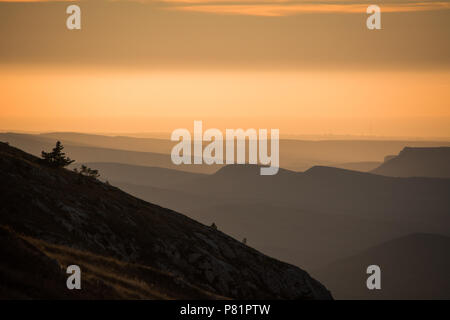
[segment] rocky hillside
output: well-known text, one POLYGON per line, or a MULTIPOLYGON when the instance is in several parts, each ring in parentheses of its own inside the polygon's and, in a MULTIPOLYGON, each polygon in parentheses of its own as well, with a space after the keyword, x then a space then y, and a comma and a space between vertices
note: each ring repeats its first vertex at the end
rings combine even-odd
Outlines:
POLYGON ((6 227, 0 227, 0 256, 5 257, 0 264, 0 299, 30 299, 34 298, 47 299, 212 299, 225 298, 189 284, 173 274, 138 264, 120 261, 113 258, 97 255, 90 252, 75 249, 65 246, 52 244, 45 241, 21 235, 6 227), (65 268, 75 262, 82 269, 82 290, 67 290, 66 285, 67 274, 65 268))
MULTIPOLYGON (((114 265, 133 264, 133 268, 122 267, 120 273, 126 278, 139 278, 147 286, 167 291, 167 276, 180 285, 171 288, 169 297, 186 297, 186 287, 193 288, 192 298, 219 296, 244 299, 327 299, 332 297, 327 289, 301 269, 268 257, 217 230, 203 225, 178 213, 146 202, 129 195, 117 188, 64 169, 47 168, 38 158, 0 142, 0 224, 13 232, 12 237, 21 243, 25 239, 40 251, 63 266, 67 263, 83 265, 86 261, 84 257, 95 256, 97 260, 114 259, 114 263, 99 263, 98 268, 117 274, 117 270, 110 270, 114 265), (154 276, 150 284, 144 276, 126 274, 139 267, 148 268, 164 276, 154 276)), ((2 254, 1 267, 3 279, 10 268, 4 266, 13 260, 12 254, 2 254)), ((40 273, 40 262, 25 267, 40 273)), ((42 298, 41 292, 37 290, 27 295, 33 298, 42 298)), ((105 291, 100 295, 92 295, 101 298, 116 298, 105 291)), ((8 286, 20 289, 22 277, 17 277, 17 283, 8 286)), ((102 281, 95 281, 93 286, 102 285, 102 281)), ((152 297, 164 297, 161 293, 152 297)), ((29 245, 20 245, 18 250, 29 245)), ((61 298, 66 295, 61 290, 61 298)), ((97 265, 91 261, 91 267, 97 265)))

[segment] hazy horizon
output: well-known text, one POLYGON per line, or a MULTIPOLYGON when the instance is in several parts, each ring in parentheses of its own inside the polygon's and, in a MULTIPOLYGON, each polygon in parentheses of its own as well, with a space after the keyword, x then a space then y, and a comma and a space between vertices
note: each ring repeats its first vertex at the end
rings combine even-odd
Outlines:
MULTIPOLYGON (((401 136, 388 136, 366 135, 324 134, 288 134, 281 134, 279 139, 286 140, 325 141, 330 140, 343 141, 348 140, 375 141, 379 140, 384 141, 435 141, 450 142, 450 137, 440 136, 442 137, 435 137, 431 136, 427 137, 401 136)), ((125 137, 143 139, 157 139, 170 140, 171 132, 160 132, 162 131, 148 132, 114 132, 90 131, 48 131, 44 130, 40 131, 14 130, 8 129, 1 129, 0 133, 25 134, 35 135, 56 134, 73 134, 90 135, 114 137, 125 137)))

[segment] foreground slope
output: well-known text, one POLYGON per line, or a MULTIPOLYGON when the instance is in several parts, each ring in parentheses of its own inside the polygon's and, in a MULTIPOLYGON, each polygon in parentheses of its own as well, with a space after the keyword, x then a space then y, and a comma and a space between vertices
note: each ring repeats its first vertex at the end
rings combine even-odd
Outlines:
POLYGON ((322 269, 317 270, 314 274, 321 277, 322 281, 331 289, 337 299, 450 299, 450 278, 448 274, 450 267, 450 237, 431 234, 411 234, 406 236, 382 243, 351 257, 339 260, 322 269), (366 286, 366 268, 373 264, 380 266, 381 270, 381 290, 368 290, 366 286))
POLYGON ((0 264, 0 299, 31 299, 35 298, 46 299, 212 299, 223 298, 191 285, 175 275, 138 264, 129 263, 60 245, 55 245, 42 240, 19 235, 9 228, 0 227, 0 253, 3 258, 0 264), (66 268, 75 261, 82 271, 82 290, 66 290, 66 268))
MULTIPOLYGON (((257 299, 274 298, 297 299, 326 299, 331 297, 327 289, 301 269, 268 257, 216 230, 205 226, 180 214, 133 197, 114 187, 63 169, 52 169, 42 165, 38 158, 0 142, 0 200, 2 204, 0 211, 0 224, 8 227, 19 233, 53 244, 89 252, 93 254, 141 265, 172 274, 184 281, 211 294, 234 298, 257 299)), ((8 261, 8 257, 3 256, 1 261, 8 261)), ((40 298, 38 292, 33 297, 40 298)), ((72 264, 79 262, 75 258, 72 264)))

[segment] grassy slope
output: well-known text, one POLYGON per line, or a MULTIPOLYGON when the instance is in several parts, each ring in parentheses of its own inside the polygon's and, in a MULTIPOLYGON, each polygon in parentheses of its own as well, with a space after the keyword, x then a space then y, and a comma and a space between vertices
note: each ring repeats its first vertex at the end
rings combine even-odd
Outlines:
POLYGON ((35 298, 38 293, 40 298, 49 299, 148 299, 215 299, 220 297, 193 286, 172 274, 159 271, 150 267, 126 262, 61 245, 51 244, 45 241, 21 235, 6 227, 0 227, 0 237, 2 244, 0 251, 3 258, 0 262, 0 298, 12 299, 17 298, 22 299, 35 298), (69 275, 64 272, 70 264, 78 264, 81 270, 82 290, 68 290, 65 286, 66 280, 69 275))

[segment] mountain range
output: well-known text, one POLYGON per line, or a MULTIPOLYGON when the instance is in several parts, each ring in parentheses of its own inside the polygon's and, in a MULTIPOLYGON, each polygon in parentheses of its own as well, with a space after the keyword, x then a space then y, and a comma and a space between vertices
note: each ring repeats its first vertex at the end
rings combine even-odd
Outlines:
MULTIPOLYGON (((75 134, 59 134, 68 138, 67 153, 78 161, 71 168, 84 164, 101 172, 100 180, 108 182, 107 186, 121 189, 140 199, 180 212, 205 225, 215 224, 219 230, 266 254, 313 272, 327 287, 331 286, 334 298, 375 298, 383 296, 360 288, 366 275, 362 264, 354 263, 362 277, 346 276, 346 268, 339 268, 341 262, 383 245, 399 239, 411 239, 412 235, 428 234, 442 239, 450 235, 450 180, 445 173, 449 171, 448 148, 440 146, 439 142, 423 142, 420 148, 413 147, 407 142, 402 142, 408 147, 399 148, 397 156, 389 156, 394 152, 381 154, 384 150, 397 148, 397 142, 386 142, 386 147, 371 141, 366 145, 362 142, 329 142, 321 144, 327 151, 327 143, 334 148, 340 145, 356 148, 357 152, 341 160, 353 161, 350 166, 360 166, 358 171, 346 169, 343 161, 335 167, 314 165, 303 171, 281 168, 276 176, 260 176, 258 165, 228 165, 206 170, 196 166, 188 172, 179 167, 152 161, 138 162, 146 152, 120 149, 126 147, 118 142, 123 139, 123 144, 129 143, 130 147, 147 149, 150 143, 145 139, 133 146, 133 140, 116 137, 100 138, 75 134), (378 145, 374 152, 381 155, 373 161, 373 154, 363 159, 363 151, 378 145), (83 148, 81 162, 71 151, 83 148), (112 150, 105 156, 103 152, 105 145, 112 150), (346 288, 358 288, 352 296, 346 288), (327 266, 336 266, 336 272, 332 272, 327 266), (89 152, 98 153, 103 157, 91 156, 89 152), (347 281, 332 281, 340 276, 347 281), (115 152, 122 154, 119 158, 115 152)), ((43 135, 19 135, 20 141, 13 135, 7 134, 3 137, 35 149, 37 155, 43 140, 50 146, 58 134, 43 135)), ((420 274, 412 272, 412 276, 418 284, 416 294, 407 297, 432 298, 434 294, 426 288, 427 284, 416 279, 420 274)), ((385 294, 390 298, 401 298, 405 290, 398 289, 385 294)), ((432 272, 438 263, 436 259, 423 264, 427 272, 432 272)), ((445 281, 441 285, 440 290, 445 291, 448 287, 445 281)), ((209 294, 230 296, 222 293, 208 291, 209 294)), ((290 159, 294 162, 299 153, 290 159)), ((295 144, 304 142, 286 142, 295 144)))
MULTIPOLYGON (((58 139, 66 146, 66 151, 72 155, 78 162, 108 162, 121 163, 145 166, 154 166, 201 173, 212 173, 218 170, 223 165, 197 165, 193 166, 189 165, 173 166, 170 157, 170 153, 176 142, 170 141, 170 134, 165 138, 143 138, 119 136, 110 136, 69 132, 55 132, 51 133, 35 134, 0 133, 0 141, 5 141, 29 153, 40 156, 41 150, 51 148, 58 139)), ((351 170, 368 171, 375 169, 382 163, 385 156, 399 153, 405 146, 416 147, 436 147, 445 146, 450 147, 450 141, 377 140, 304 140, 280 139, 280 167, 295 171, 304 171, 316 165, 337 167, 351 170)))

